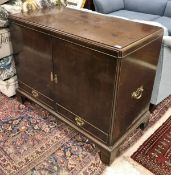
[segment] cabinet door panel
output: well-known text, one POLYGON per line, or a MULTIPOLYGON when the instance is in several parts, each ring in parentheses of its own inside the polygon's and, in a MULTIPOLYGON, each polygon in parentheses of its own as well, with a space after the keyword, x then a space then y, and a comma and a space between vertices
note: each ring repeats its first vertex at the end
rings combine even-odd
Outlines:
POLYGON ((114 82, 116 67, 116 63, 114 58, 78 45, 55 38, 53 40, 53 53, 54 71, 58 78, 58 82, 55 86, 54 95, 57 103, 73 113, 77 116, 79 116, 85 120, 86 122, 99 129, 104 133, 108 133, 110 128, 110 124, 112 109, 112 105, 114 82))
POLYGON ((27 28, 26 27, 22 27, 18 25, 12 25, 11 28, 12 36, 12 40, 14 47, 15 58, 17 69, 17 75, 19 80, 19 84, 21 82, 32 88, 36 90, 45 96, 49 98, 51 98, 52 97, 51 92, 52 91, 50 77, 52 69, 52 60, 51 51, 52 53, 51 39, 49 36, 27 28))

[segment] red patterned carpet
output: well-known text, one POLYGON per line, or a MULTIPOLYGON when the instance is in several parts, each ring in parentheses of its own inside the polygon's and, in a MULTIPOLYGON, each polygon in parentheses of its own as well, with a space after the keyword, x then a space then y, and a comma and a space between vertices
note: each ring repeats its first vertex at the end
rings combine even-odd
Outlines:
POLYGON ((146 140, 141 146, 131 157, 136 161, 142 165, 156 175, 171 175, 171 117, 169 117, 169 119, 156 131, 146 140))
MULTIPOLYGON (((85 137, 81 136, 75 131, 63 123, 58 121, 44 110, 36 105, 28 103, 22 105, 17 102, 15 98, 8 98, 0 94, 0 175, 101 175, 105 167, 100 160, 98 152, 100 151, 90 142, 85 137)), ((151 116, 150 122, 150 126, 163 115, 166 110, 171 106, 171 97, 170 97, 160 104, 151 116)), ((141 130, 137 129, 127 140, 120 150, 124 150, 134 143, 142 134, 141 130)))

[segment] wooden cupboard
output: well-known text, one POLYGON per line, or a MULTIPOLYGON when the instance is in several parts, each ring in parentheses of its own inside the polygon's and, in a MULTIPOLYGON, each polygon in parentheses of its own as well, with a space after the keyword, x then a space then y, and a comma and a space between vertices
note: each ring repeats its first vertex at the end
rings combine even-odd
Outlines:
POLYGON ((63 9, 54 9, 42 10, 29 14, 18 14, 10 16, 10 27, 15 57, 19 87, 17 91, 18 96, 22 101, 26 98, 30 99, 35 102, 72 127, 83 134, 97 144, 101 150, 101 158, 104 163, 109 164, 112 162, 118 153, 118 149, 130 132, 141 124, 148 122, 149 112, 149 106, 153 85, 161 44, 163 31, 161 28, 129 21, 117 18, 109 17, 72 9, 67 8, 63 9))

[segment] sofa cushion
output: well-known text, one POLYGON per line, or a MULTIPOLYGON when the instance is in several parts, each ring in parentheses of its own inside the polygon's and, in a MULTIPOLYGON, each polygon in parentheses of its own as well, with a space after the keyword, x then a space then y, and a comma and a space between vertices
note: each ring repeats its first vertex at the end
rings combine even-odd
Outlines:
POLYGON ((93 0, 95 7, 96 11, 102 13, 106 13, 104 14, 110 13, 114 11, 116 11, 124 8, 124 4, 123 0, 93 0))
POLYGON ((120 10, 112 13, 110 13, 110 15, 115 16, 119 16, 131 19, 144 20, 153 20, 160 17, 161 16, 148 14, 143 13, 130 11, 126 10, 120 10))
POLYGON ((171 17, 171 1, 168 1, 167 4, 165 11, 164 16, 171 17))
POLYGON ((167 2, 167 0, 154 0, 156 1, 152 0, 125 0, 125 10, 135 11, 144 13, 158 15, 163 16, 164 12, 167 2))
POLYGON ((164 17, 160 17, 160 18, 153 20, 160 23, 166 27, 167 28, 168 28, 169 35, 171 35, 171 18, 163 16, 164 17))
POLYGON ((169 36, 165 36, 164 35, 163 40, 164 45, 170 48, 171 48, 171 37, 169 36))

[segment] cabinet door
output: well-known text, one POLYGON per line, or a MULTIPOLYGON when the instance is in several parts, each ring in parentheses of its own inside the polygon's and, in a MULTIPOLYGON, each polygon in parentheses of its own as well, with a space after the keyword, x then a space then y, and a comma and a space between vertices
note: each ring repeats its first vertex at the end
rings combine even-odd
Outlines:
POLYGON ((57 104, 57 112, 59 113, 71 121, 99 138, 104 141, 107 139, 109 130, 110 129, 113 98, 113 93, 116 64, 115 59, 111 57, 95 51, 89 49, 60 39, 54 38, 53 41, 53 52, 54 72, 57 76, 58 81, 56 83, 54 92, 54 96, 56 100, 57 104))
POLYGON ((11 28, 12 36, 12 40, 14 48, 15 57, 17 72, 18 79, 19 81, 19 88, 25 91, 34 97, 51 106, 52 99, 51 90, 51 82, 50 78, 52 70, 52 58, 51 53, 52 49, 51 42, 51 38, 47 35, 31 29, 14 24, 12 24, 11 28))

